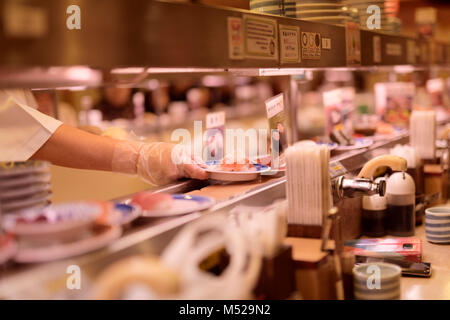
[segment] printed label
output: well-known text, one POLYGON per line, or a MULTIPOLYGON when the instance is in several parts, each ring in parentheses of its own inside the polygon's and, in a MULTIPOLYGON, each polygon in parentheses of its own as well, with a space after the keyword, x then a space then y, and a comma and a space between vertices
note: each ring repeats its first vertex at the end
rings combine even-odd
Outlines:
POLYGON ((387 43, 386 46, 386 55, 393 56, 401 56, 402 54, 402 47, 400 44, 394 43, 387 43))
POLYGON ((3 26, 5 35, 13 37, 21 37, 38 38, 44 36, 48 31, 47 12, 42 8, 22 4, 10 1, 4 6, 3 19, 3 26))
POLYGON ((322 37, 322 49, 327 50, 331 50, 331 38, 328 38, 322 37))
POLYGON ((281 25, 279 26, 280 36, 280 63, 298 63, 301 61, 300 56, 300 31, 299 27, 293 26, 281 25))
POLYGON ((244 33, 245 37, 244 41, 245 43, 245 57, 256 59, 263 59, 278 60, 278 37, 277 24, 276 20, 268 18, 263 18, 245 15, 244 18, 244 33))
POLYGON ((319 60, 321 56, 321 37, 319 33, 309 32, 303 32, 301 33, 302 55, 302 59, 319 60))
POLYGON ((237 17, 228 17, 227 22, 228 36, 229 58, 232 59, 244 59, 244 45, 243 26, 242 19, 237 17))
POLYGON ((223 126, 225 123, 225 112, 223 111, 219 112, 208 113, 206 117, 206 128, 208 129, 223 126))
POLYGON ((345 28, 346 32, 346 45, 347 65, 352 66, 357 66, 361 64, 361 46, 360 33, 359 24, 352 22, 346 22, 345 28))
POLYGON ((281 93, 279 94, 266 100, 265 102, 267 114, 267 116, 269 119, 276 115, 284 110, 284 103, 283 94, 281 93))
POLYGON ((376 63, 381 63, 382 56, 381 53, 382 52, 381 47, 381 40, 380 36, 374 36, 373 39, 373 62, 376 63))

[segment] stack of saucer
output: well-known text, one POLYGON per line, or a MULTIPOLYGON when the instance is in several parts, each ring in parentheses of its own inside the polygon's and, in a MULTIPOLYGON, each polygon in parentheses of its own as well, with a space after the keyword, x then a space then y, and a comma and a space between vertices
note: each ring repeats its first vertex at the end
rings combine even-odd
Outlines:
POLYGON ((353 268, 354 284, 354 295, 356 300, 395 300, 400 298, 400 286, 401 268, 394 264, 380 262, 375 263, 370 263, 357 265, 353 268))
POLYGON ((354 21, 355 12, 352 12, 349 7, 343 6, 338 0, 286 0, 285 5, 285 10, 286 16, 293 17, 303 20, 343 26, 346 22, 354 21))
POLYGON ((250 0, 250 10, 256 13, 261 13, 277 15, 284 15, 284 1, 282 0, 250 0))
POLYGON ((48 162, 36 161, 0 163, 0 209, 3 214, 15 213, 22 210, 34 207, 43 207, 49 204, 51 195, 51 183, 50 165, 48 162))
POLYGON ((360 25, 362 29, 369 29, 367 23, 369 18, 370 18, 374 15, 375 11, 367 9, 371 6, 377 6, 380 10, 380 30, 376 31, 388 31, 392 28, 389 27, 388 18, 389 14, 391 14, 394 8, 390 6, 386 6, 385 0, 343 0, 344 4, 351 8, 357 9, 359 13, 360 25))

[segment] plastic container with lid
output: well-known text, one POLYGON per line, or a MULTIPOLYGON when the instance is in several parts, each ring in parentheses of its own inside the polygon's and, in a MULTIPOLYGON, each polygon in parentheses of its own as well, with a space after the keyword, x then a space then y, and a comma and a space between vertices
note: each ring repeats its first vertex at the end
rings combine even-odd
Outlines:
POLYGON ((387 203, 387 220, 386 218, 388 234, 396 236, 410 236, 414 235, 415 229, 415 184, 413 178, 405 172, 396 172, 389 177, 387 181, 386 195, 387 203))
MULTIPOLYGON (((386 222, 387 204, 387 200, 385 196, 373 195, 371 196, 363 196, 362 203, 362 219, 361 221, 363 234, 370 237, 381 237, 386 235, 386 222)), ((381 180, 385 180, 385 178, 378 178, 374 182, 380 182, 381 180)))

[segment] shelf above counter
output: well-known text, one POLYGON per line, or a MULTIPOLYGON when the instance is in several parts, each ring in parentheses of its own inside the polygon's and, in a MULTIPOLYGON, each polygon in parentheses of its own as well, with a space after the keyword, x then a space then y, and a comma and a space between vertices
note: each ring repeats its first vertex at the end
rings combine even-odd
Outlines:
MULTIPOLYGON (((369 67, 373 66, 446 64, 450 62, 450 46, 445 44, 422 41, 407 37, 360 30, 361 63, 348 64, 346 39, 348 35, 345 27, 317 23, 284 17, 255 13, 245 10, 207 6, 197 4, 139 0, 133 1, 116 0, 72 1, 80 7, 81 29, 68 30, 66 20, 70 15, 66 13, 67 2, 55 0, 26 0, 14 4, 14 17, 5 14, 0 17, 0 43, 3 51, 0 57, 0 69, 20 69, 34 67, 71 66, 87 66, 101 70, 133 67, 135 72, 139 67, 148 72, 163 73, 171 70, 186 72, 216 72, 240 69, 285 69, 288 74, 299 68, 324 68, 369 67), (22 26, 13 23, 13 19, 22 19, 22 26)), ((0 9, 4 12, 12 5, 12 1, 0 0, 0 9)))

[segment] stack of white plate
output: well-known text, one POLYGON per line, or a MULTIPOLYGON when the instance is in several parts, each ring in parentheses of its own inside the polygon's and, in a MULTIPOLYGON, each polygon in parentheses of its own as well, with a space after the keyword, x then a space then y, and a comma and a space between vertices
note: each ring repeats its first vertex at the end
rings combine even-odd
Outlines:
POLYGON ((34 207, 44 207, 50 203, 50 198, 52 194, 50 181, 51 183, 50 165, 48 162, 36 161, 28 161, 26 162, 0 163, 0 209, 3 214, 8 214, 17 212, 26 209, 34 207))
POLYGON ((284 10, 285 8, 285 15, 303 20, 343 26, 347 22, 359 22, 359 17, 355 16, 356 10, 352 11, 349 7, 345 6, 338 0, 286 0, 284 10))
POLYGON ((398 31, 398 21, 394 22, 396 23, 389 22, 388 18, 396 13, 397 8, 391 5, 391 1, 387 0, 343 0, 343 3, 347 6, 353 9, 357 9, 359 14, 360 21, 360 25, 362 29, 369 29, 367 26, 368 19, 374 14, 374 11, 368 11, 369 6, 376 6, 380 8, 380 30, 378 31, 383 31, 387 32, 392 31, 398 31))
POLYGON ((261 13, 277 15, 284 15, 284 4, 283 0, 250 0, 250 10, 256 13, 261 13))

